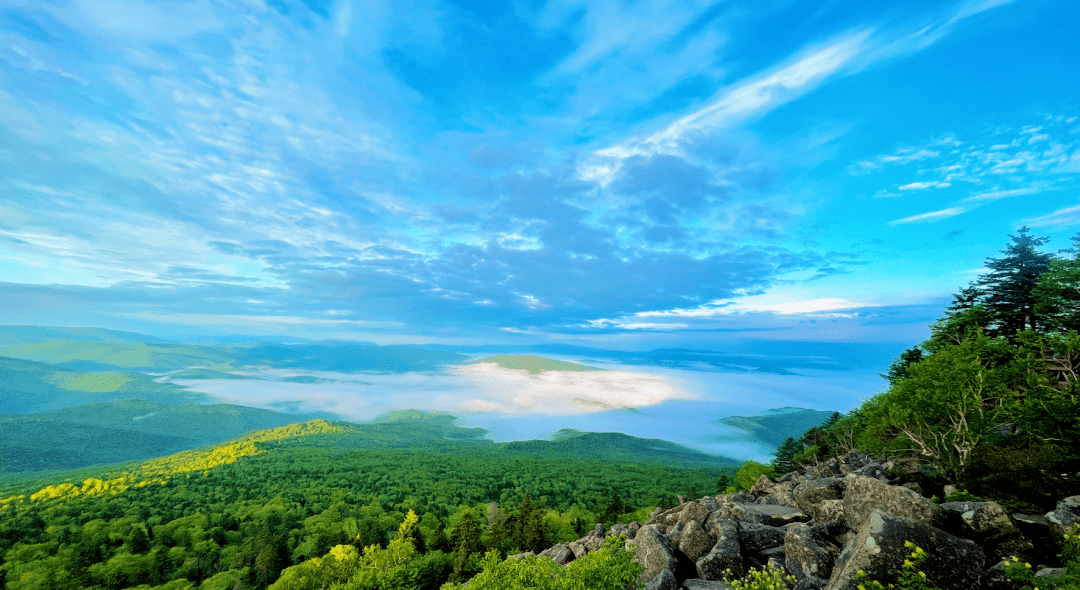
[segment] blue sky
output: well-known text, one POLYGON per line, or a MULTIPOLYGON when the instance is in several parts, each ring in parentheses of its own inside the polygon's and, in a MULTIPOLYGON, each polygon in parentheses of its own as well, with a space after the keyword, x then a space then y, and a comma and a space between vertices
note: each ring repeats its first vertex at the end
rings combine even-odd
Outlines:
POLYGON ((1068 2, 696 2, 349 0, 0 0, 0 323, 97 326, 161 334, 244 333, 366 339, 384 343, 571 342, 621 348, 712 344, 732 339, 915 343, 927 335, 926 325, 1023 224, 1061 249, 1080 228, 1080 52, 1075 34, 1080 4, 1068 2))

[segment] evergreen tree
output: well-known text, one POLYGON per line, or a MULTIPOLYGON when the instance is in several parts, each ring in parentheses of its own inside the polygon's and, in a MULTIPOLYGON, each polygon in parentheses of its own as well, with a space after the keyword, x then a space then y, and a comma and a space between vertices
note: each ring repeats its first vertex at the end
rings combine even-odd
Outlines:
POLYGON ((907 349, 903 352, 890 364, 886 373, 880 375, 891 383, 889 384, 894 384, 908 376, 908 369, 911 365, 920 361, 923 357, 923 351, 918 345, 907 349))
POLYGON ((1046 332, 1066 334, 1071 330, 1080 330, 1080 232, 1071 238, 1074 247, 1062 251, 1073 254, 1072 258, 1052 260, 1048 271, 1041 276, 1032 294, 1035 301, 1035 313, 1039 316, 1042 326, 1046 332))
MULTIPOLYGON (((945 311, 945 316, 930 325, 932 337, 920 346, 931 353, 948 344, 957 345, 972 331, 984 330, 991 322, 990 316, 983 304, 986 293, 977 285, 973 284, 963 288, 958 294, 953 294, 954 300, 945 311)), ((903 365, 903 376, 906 377, 910 363, 903 365)), ((889 375, 893 375, 893 367, 897 361, 893 362, 889 369, 889 375)), ((891 384, 895 383, 894 379, 889 379, 891 384)))
POLYGON ((717 494, 722 494, 726 493, 727 488, 731 486, 732 482, 730 478, 727 474, 723 474, 719 476, 717 483, 717 494))
POLYGON ((141 526, 134 526, 128 542, 130 553, 135 554, 140 554, 150 550, 150 541, 145 529, 141 526))
POLYGON ((480 528, 472 514, 467 512, 452 533, 452 542, 457 552, 468 554, 479 552, 484 549, 482 541, 482 532, 480 528))
POLYGON ((450 552, 452 549, 450 541, 446 535, 442 522, 439 522, 431 534, 428 544, 430 550, 437 551, 450 552))
POLYGON ((992 335, 1000 335, 1012 339, 1017 333, 1026 329, 1038 329, 1038 321, 1035 311, 1035 301, 1031 294, 1041 277, 1050 267, 1052 255, 1038 252, 1036 248, 1047 243, 1049 238, 1031 236, 1028 228, 1024 225, 1016 235, 1010 235, 1011 242, 1002 252, 1003 258, 987 258, 985 265, 991 270, 979 280, 978 284, 984 294, 984 306, 991 319, 992 335))
POLYGON ((801 450, 801 445, 792 437, 788 437, 778 447, 771 465, 778 474, 784 474, 795 470, 796 465, 793 459, 796 453, 801 450))

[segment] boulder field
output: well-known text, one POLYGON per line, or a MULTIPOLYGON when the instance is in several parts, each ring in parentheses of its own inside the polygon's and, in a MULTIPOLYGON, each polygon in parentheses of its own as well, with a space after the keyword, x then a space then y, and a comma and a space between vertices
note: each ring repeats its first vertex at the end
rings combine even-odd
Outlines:
MULTIPOLYGON (((607 535, 624 535, 636 548, 635 560, 642 565, 646 590, 718 590, 730 588, 723 580, 725 569, 741 576, 750 568, 766 566, 778 569, 798 579, 795 590, 855 590, 860 581, 856 574, 859 570, 884 584, 895 583, 910 550, 904 544, 910 540, 929 554, 921 568, 930 583, 944 590, 995 590, 1012 588, 1004 573, 1003 561, 1015 556, 1034 565, 1058 565, 1062 535, 1080 519, 1080 496, 1065 498, 1047 515, 1010 514, 995 502, 950 502, 936 504, 909 486, 891 485, 886 474, 913 473, 921 468, 916 460, 882 461, 853 451, 844 456, 773 479, 763 475, 749 491, 684 501, 670 510, 655 510, 646 523, 617 524, 606 530, 602 524, 577 541, 556 545, 539 554, 564 565, 600 548, 607 535)), ((1040 576, 1057 573, 1050 567, 1039 570, 1040 576)))

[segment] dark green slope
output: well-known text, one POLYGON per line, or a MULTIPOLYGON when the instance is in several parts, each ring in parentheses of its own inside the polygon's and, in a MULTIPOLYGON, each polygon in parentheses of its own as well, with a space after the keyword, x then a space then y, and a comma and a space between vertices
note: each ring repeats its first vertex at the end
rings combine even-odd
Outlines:
POLYGON ((486 438, 487 431, 480 428, 465 428, 455 425, 456 417, 445 414, 409 410, 387 414, 374 423, 362 424, 339 422, 333 425, 339 430, 333 433, 311 435, 300 438, 279 440, 269 444, 281 448, 297 446, 342 449, 429 449, 444 452, 464 453, 473 456, 508 457, 643 464, 667 464, 688 467, 716 468, 737 467, 742 461, 707 454, 669 441, 641 438, 619 433, 582 432, 566 429, 558 432, 553 440, 534 440, 497 443, 486 438))
POLYGON ((739 440, 747 437, 772 447, 776 447, 787 438, 792 437, 797 439, 810 428, 820 425, 835 412, 823 411, 802 408, 784 407, 767 410, 764 414, 756 416, 731 416, 714 420, 716 422, 742 430, 746 435, 739 435, 739 440))
POLYGON ((204 394, 190 392, 176 385, 155 382, 149 376, 133 373, 89 373, 64 369, 45 363, 0 357, 0 414, 22 414, 71 407, 92 402, 102 402, 133 398, 162 403, 184 404, 205 403, 211 399, 204 394))
POLYGON ((64 469, 158 457, 234 439, 250 432, 310 420, 313 415, 293 415, 229 404, 201 405, 160 404, 141 400, 130 399, 103 403, 92 403, 76 407, 25 415, 0 415, 0 429, 5 434, 0 439, 0 467, 8 471, 64 469))

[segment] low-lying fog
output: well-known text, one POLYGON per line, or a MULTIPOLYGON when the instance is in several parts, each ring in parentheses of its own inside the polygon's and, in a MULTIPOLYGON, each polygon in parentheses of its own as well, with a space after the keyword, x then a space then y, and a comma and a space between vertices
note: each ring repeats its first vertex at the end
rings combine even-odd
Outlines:
POLYGON ((447 412, 458 416, 461 426, 486 428, 494 441, 546 438, 563 427, 600 432, 621 432, 636 436, 669 440, 712 453, 739 459, 769 460, 774 449, 747 442, 740 431, 712 421, 730 415, 757 415, 768 409, 788 406, 846 412, 884 387, 884 383, 874 371, 801 370, 799 376, 630 365, 551 356, 596 367, 606 371, 576 372, 550 371, 538 374, 503 368, 491 363, 450 367, 440 372, 391 374, 280 370, 268 370, 251 374, 265 380, 179 380, 174 382, 211 395, 221 402, 298 413, 329 412, 351 421, 369 421, 390 410, 417 409, 447 412), (302 375, 325 380, 314 383, 286 382, 279 379, 302 375))

